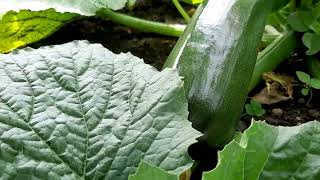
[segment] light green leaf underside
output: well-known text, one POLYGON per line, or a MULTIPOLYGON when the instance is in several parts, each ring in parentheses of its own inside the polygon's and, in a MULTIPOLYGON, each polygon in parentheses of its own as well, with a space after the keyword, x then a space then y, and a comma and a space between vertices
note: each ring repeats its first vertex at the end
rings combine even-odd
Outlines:
POLYGON ((82 15, 90 16, 95 15, 96 11, 102 8, 109 8, 114 10, 118 10, 124 8, 128 0, 0 0, 0 14, 3 14, 11 10, 15 11, 19 11, 23 9, 31 10, 36 11, 44 10, 52 8, 59 12, 65 12, 76 13, 82 15))
POLYGON ((9 54, 0 56, 0 170, 1 178, 8 179, 80 179, 127 179, 129 175, 135 172, 141 160, 174 174, 180 174, 190 167, 192 162, 187 153, 187 147, 194 142, 199 133, 192 128, 188 120, 187 103, 183 90, 183 83, 175 71, 169 69, 159 72, 139 59, 129 54, 114 54, 100 45, 79 41, 56 46, 46 47, 36 50, 28 48, 9 54))
POLYGON ((57 30, 66 23, 70 21, 79 16, 80 15, 69 13, 59 13, 51 9, 41 11, 37 11, 35 12, 27 10, 23 10, 18 13, 13 11, 11 11, 5 14, 0 21, 0 53, 6 53, 12 51, 12 50, 25 45, 36 42, 50 35, 57 30))
POLYGON ((222 180, 238 180, 275 179, 279 180, 296 179, 301 179, 316 180, 320 179, 320 123, 316 121, 294 127, 277 127, 269 125, 263 122, 253 122, 253 125, 241 136, 241 140, 239 142, 233 141, 225 147, 223 151, 219 153, 219 162, 216 168, 210 172, 204 174, 203 180, 213 180, 217 179, 222 180))

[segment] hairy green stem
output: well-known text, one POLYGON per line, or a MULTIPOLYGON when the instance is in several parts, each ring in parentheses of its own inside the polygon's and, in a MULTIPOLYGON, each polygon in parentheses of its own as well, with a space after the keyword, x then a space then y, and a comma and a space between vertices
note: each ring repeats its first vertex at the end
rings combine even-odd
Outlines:
MULTIPOLYGON (((149 32, 156 33, 169 36, 178 37, 184 32, 186 26, 181 24, 169 24, 141 19, 141 18, 134 17, 120 13, 107 9, 104 9, 97 12, 97 16, 101 17, 102 18, 106 18, 116 23, 145 32, 149 32)), ((262 44, 264 45, 268 45, 274 40, 276 36, 271 35, 267 34, 264 34, 262 40, 262 44)))
POLYGON ((142 19, 123 14, 121 13, 115 12, 109 9, 104 9, 97 12, 97 16, 104 18, 110 19, 112 21, 116 23, 130 27, 145 32, 151 32, 169 36, 178 37, 182 34, 185 28, 185 25, 175 24, 168 24, 157 22, 142 19))
POLYGON ((297 46, 298 42, 298 39, 296 35, 293 31, 286 31, 281 35, 264 50, 259 54, 258 58, 251 81, 249 88, 249 91, 253 90, 260 81, 263 73, 273 71, 278 65, 289 57, 294 51, 297 46))
POLYGON ((190 20, 190 17, 189 16, 186 12, 181 5, 178 0, 172 0, 172 1, 179 12, 185 20, 187 22, 191 21, 190 20))

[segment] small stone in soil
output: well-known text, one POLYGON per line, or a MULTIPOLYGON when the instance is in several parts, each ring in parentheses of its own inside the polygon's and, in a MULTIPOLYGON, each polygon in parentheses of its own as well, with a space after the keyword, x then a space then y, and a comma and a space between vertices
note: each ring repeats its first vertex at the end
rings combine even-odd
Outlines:
POLYGON ((301 121, 303 119, 300 117, 296 117, 297 122, 298 121, 301 121))
POLYGON ((320 116, 320 112, 316 111, 318 110, 312 109, 310 110, 308 110, 308 114, 313 118, 318 118, 320 116))
POLYGON ((283 114, 283 110, 280 108, 274 108, 276 109, 272 109, 272 116, 281 117, 283 114))
POLYGON ((265 120, 270 124, 275 125, 279 125, 279 122, 277 121, 278 120, 271 117, 265 117, 265 120))
POLYGON ((300 104, 305 104, 306 103, 305 99, 301 98, 298 100, 299 105, 300 104))

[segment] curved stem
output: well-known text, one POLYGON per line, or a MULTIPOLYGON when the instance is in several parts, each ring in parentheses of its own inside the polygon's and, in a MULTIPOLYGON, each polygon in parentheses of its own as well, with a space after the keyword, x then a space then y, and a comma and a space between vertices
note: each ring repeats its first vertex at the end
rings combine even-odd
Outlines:
POLYGON ((310 91, 310 97, 307 102, 306 106, 309 106, 309 104, 313 96, 313 93, 311 88, 310 91))
POLYGON ((181 5, 178 0, 172 0, 172 1, 179 12, 185 20, 187 22, 191 21, 190 20, 190 17, 189 16, 186 12, 181 5))
POLYGON ((130 27, 142 31, 147 32, 151 32, 169 36, 178 37, 182 34, 185 28, 185 25, 175 24, 168 24, 157 22, 142 19, 123 14, 121 13, 115 12, 109 9, 103 9, 97 12, 97 16, 104 18, 110 19, 112 21, 116 23, 130 27))

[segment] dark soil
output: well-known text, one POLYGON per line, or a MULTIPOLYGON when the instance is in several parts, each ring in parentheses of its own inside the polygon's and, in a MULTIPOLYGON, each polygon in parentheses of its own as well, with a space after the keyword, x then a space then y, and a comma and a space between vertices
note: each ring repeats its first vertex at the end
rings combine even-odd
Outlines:
MULTIPOLYGON (((264 109, 267 111, 265 115, 261 117, 257 117, 245 116, 242 118, 242 122, 239 123, 238 129, 242 131, 246 129, 250 125, 252 117, 256 120, 265 120, 269 124, 280 126, 294 126, 302 124, 311 121, 315 120, 320 117, 320 106, 319 101, 320 103, 319 93, 313 95, 314 96, 308 105, 306 104, 310 97, 304 97, 294 96, 293 99, 286 102, 283 102, 272 105, 264 106, 264 109)), ((300 92, 298 88, 297 91, 300 92)))

